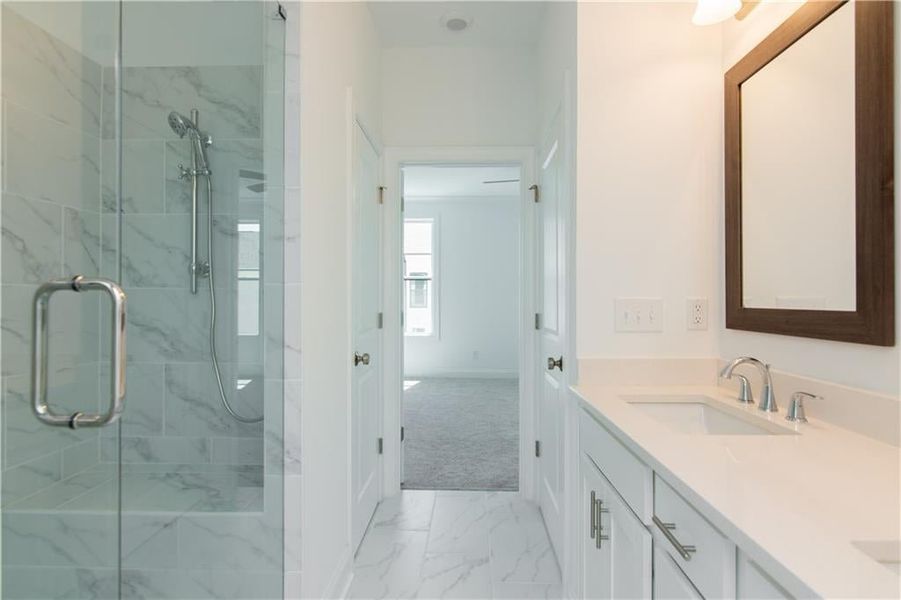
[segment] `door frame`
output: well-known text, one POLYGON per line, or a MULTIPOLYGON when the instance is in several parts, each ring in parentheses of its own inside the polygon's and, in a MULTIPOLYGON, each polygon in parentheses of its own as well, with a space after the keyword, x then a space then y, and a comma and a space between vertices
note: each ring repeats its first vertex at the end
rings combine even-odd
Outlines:
POLYGON ((400 435, 402 423, 403 389, 403 354, 404 338, 401 324, 402 298, 402 224, 400 177, 402 167, 409 165, 466 165, 517 164, 521 167, 519 242, 519 436, 519 492, 523 497, 534 499, 536 495, 537 463, 534 450, 537 405, 535 399, 537 333, 533 326, 537 300, 535 225, 536 210, 530 186, 535 182, 535 148, 530 146, 491 147, 386 147, 383 156, 383 180, 385 185, 383 219, 383 303, 384 309, 383 357, 383 421, 384 443, 382 492, 385 496, 400 493, 402 472, 402 449, 400 435))

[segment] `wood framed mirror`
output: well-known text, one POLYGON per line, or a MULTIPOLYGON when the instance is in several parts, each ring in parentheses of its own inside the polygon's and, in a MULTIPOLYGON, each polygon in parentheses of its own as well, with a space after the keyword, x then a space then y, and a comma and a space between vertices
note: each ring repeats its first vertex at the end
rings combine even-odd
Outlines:
POLYGON ((807 2, 725 74, 725 220, 726 328, 885 346, 895 345, 894 185, 893 3, 888 1, 840 1, 807 2))

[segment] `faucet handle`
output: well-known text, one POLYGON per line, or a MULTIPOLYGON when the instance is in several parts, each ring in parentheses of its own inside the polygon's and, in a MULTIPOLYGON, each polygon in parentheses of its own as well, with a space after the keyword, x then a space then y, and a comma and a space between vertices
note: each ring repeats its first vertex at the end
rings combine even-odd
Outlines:
POLYGON ((819 400, 823 398, 807 392, 799 391, 792 394, 790 404, 785 419, 789 421, 805 423, 808 421, 806 417, 803 403, 805 399, 815 399, 819 400))
POLYGON ((738 402, 748 404, 753 404, 754 402, 753 394, 749 380, 744 375, 734 375, 735 378, 738 379, 739 385, 738 398, 738 402))

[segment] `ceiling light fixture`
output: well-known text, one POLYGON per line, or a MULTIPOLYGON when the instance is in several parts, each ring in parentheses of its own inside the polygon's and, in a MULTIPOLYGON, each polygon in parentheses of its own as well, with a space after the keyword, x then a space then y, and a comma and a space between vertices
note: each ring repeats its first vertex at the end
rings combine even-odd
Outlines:
POLYGON ((440 20, 442 27, 453 33, 459 33, 469 28, 473 24, 473 19, 457 14, 449 14, 444 16, 440 20))
POLYGON ((692 21, 696 25, 710 25, 722 22, 734 16, 742 7, 742 0, 698 0, 692 21))

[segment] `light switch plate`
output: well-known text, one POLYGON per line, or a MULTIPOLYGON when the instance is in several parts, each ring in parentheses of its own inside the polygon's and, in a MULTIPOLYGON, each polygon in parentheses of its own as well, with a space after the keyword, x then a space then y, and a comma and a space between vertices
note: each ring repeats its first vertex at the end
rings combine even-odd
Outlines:
POLYGON ((661 332, 663 328, 663 298, 616 298, 615 303, 615 331, 620 332, 661 332))

